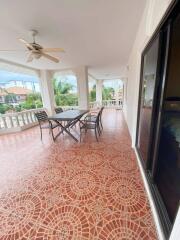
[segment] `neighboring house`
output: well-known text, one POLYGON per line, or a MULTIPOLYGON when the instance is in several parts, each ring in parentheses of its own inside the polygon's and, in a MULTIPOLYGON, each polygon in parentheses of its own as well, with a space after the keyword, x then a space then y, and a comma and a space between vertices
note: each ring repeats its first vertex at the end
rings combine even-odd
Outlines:
POLYGON ((22 102, 26 100, 28 94, 32 93, 32 91, 26 88, 14 86, 15 87, 10 87, 5 89, 1 88, 0 89, 0 103, 5 103, 5 99, 8 94, 14 94, 15 96, 15 98, 11 99, 13 100, 9 99, 9 103, 18 103, 22 102))
POLYGON ((0 103, 5 103, 5 97, 7 94, 6 90, 0 87, 0 103))

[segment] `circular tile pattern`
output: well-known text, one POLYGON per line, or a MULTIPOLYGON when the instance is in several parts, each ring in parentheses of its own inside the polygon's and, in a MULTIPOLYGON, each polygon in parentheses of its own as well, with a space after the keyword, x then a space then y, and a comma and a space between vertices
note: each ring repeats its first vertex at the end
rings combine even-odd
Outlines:
POLYGON ((13 196, 5 200, 7 201, 3 204, 3 210, 0 214, 0 238, 5 235, 9 236, 8 240, 9 239, 17 239, 14 237, 23 232, 24 233, 28 232, 32 226, 32 222, 33 224, 39 217, 42 210, 42 207, 41 200, 38 196, 34 195, 31 193, 25 193, 27 194, 16 195, 18 196, 13 196))
POLYGON ((77 158, 77 155, 75 151, 69 150, 65 150, 67 151, 63 151, 58 157, 59 161, 68 161, 66 162, 70 161, 75 160, 73 159, 77 158))
POLYGON ((100 152, 94 151, 84 151, 81 157, 80 162, 87 167, 90 167, 91 169, 95 169, 100 166, 103 165, 104 161, 104 154, 100 152))
POLYGON ((112 206, 118 210, 126 211, 127 212, 132 214, 136 214, 142 211, 145 215, 146 213, 146 204, 147 200, 145 196, 145 194, 142 187, 135 182, 134 180, 125 178, 114 177, 107 182, 106 187, 106 196, 107 200, 112 206))
POLYGON ((137 165, 135 161, 136 160, 132 160, 130 154, 127 154, 124 153, 117 155, 111 158, 109 162, 110 166, 113 170, 116 170, 126 174, 132 174, 134 171, 134 174, 137 170, 137 165))
POLYGON ((129 152, 131 150, 131 146, 129 145, 125 142, 119 142, 118 144, 114 144, 112 147, 115 152, 129 152))
POLYGON ((150 239, 147 233, 136 224, 130 221, 126 221, 121 219, 116 219, 109 222, 109 223, 105 225, 99 235, 98 239, 101 240, 106 240, 104 239, 111 240, 148 240, 150 239))
POLYGON ((90 172, 83 171, 79 171, 71 177, 71 179, 67 182, 66 187, 66 191, 68 196, 73 200, 86 201, 92 198, 98 194, 100 182, 96 175, 90 172))
POLYGON ((92 143, 87 144, 88 147, 93 150, 100 150, 105 148, 106 147, 106 143, 102 142, 97 142, 99 143, 95 142, 90 142, 92 143))
POLYGON ((46 228, 45 227, 43 232, 40 228, 39 233, 37 233, 37 237, 38 239, 47 240, 54 239, 71 240, 82 239, 87 240, 85 239, 90 239, 90 224, 89 220, 83 211, 79 208, 74 206, 69 205, 67 206, 62 206, 53 210, 53 211, 46 216, 43 222, 43 225, 47 227, 46 228), (38 238, 40 236, 42 238, 38 238))
POLYGON ((55 187, 60 186, 60 181, 61 183, 65 176, 65 169, 61 168, 57 168, 53 167, 54 168, 44 169, 35 176, 32 181, 31 185, 33 189, 33 190, 38 191, 43 191, 48 190, 55 187))

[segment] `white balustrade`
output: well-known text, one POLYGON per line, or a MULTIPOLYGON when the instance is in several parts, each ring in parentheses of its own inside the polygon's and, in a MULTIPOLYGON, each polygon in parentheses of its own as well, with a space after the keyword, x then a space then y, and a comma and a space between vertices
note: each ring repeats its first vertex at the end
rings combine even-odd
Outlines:
POLYGON ((0 134, 2 133, 19 131, 24 129, 28 128, 37 124, 37 120, 35 117, 34 113, 44 110, 46 110, 43 108, 37 108, 39 109, 24 110, 26 111, 12 113, 2 114, 0 116, 0 134))
MULTIPOLYGON (((37 108, 39 109, 24 110, 26 111, 12 113, 2 114, 0 116, 0 134, 4 134, 4 133, 20 131, 33 126, 37 124, 37 120, 35 117, 34 113, 38 112, 39 111, 46 110, 43 108, 37 108)), ((122 100, 117 100, 119 101, 113 100, 103 100, 101 105, 97 102, 90 102, 90 109, 94 109, 103 106, 106 108, 122 109, 123 104, 122 100)), ((62 106, 63 110, 76 109, 78 109, 78 106, 62 106)))
POLYGON ((95 101, 96 102, 90 102, 90 109, 95 109, 100 107, 103 106, 106 108, 122 109, 123 105, 123 101, 121 100, 103 100, 101 105, 100 103, 99 105, 99 103, 95 101))

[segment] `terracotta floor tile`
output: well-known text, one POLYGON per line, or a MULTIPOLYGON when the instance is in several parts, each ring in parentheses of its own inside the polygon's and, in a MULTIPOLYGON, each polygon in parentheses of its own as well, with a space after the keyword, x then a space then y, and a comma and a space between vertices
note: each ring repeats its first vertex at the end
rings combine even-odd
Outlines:
MULTIPOLYGON (((19 133, 1 136, 0 140, 0 240, 13 240, 17 239, 40 240, 121 240, 156 240, 157 236, 148 201, 139 170, 134 152, 131 146, 130 136, 121 111, 113 110, 105 110, 103 114, 103 123, 104 129, 98 143, 96 140, 93 131, 83 135, 83 142, 77 143, 66 135, 62 136, 54 143, 47 131, 43 131, 43 141, 40 140, 39 128, 35 127, 19 133)), ((78 137, 78 128, 73 130, 78 137)))

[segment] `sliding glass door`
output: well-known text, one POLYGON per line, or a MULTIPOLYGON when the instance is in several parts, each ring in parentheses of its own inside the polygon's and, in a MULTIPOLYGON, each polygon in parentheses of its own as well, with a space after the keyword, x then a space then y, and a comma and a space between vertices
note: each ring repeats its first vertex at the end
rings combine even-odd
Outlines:
POLYGON ((170 44, 166 77, 166 85, 164 93, 164 98, 161 111, 160 110, 161 120, 159 139, 156 162, 157 167, 156 168, 154 176, 154 181, 165 205, 171 224, 172 224, 175 218, 177 210, 179 206, 180 200, 180 14, 172 21, 171 28, 171 33, 170 44))
POLYGON ((137 125, 136 148, 139 156, 144 166, 144 170, 152 192, 165 235, 168 239, 174 221, 176 216, 177 211, 180 206, 180 1, 167 18, 166 20, 150 43, 143 52, 142 57, 141 73, 139 99, 138 118, 137 125))
POLYGON ((150 150, 150 138, 152 126, 153 107, 154 101, 156 82, 158 60, 159 44, 159 34, 153 41, 143 55, 142 62, 141 84, 140 85, 139 111, 138 132, 136 146, 138 150, 138 152, 144 165, 146 166, 148 161, 148 153, 150 150))

